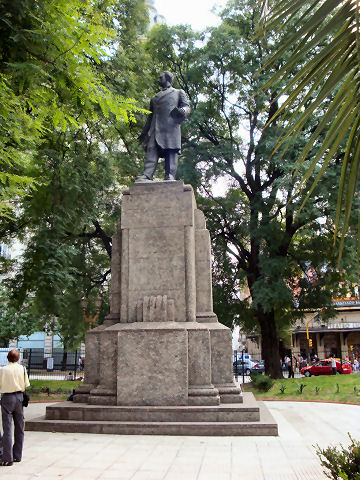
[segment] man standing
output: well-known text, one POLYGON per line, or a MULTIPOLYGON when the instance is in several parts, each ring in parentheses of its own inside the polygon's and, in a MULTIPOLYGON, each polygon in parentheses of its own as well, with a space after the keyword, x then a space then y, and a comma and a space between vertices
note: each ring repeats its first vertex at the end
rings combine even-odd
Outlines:
POLYGON ((290 357, 286 355, 284 361, 285 364, 288 371, 288 378, 294 378, 294 372, 293 365, 292 360, 293 362, 293 358, 292 355, 290 359, 290 357))
POLYGON ((337 374, 337 370, 336 361, 333 354, 331 356, 331 360, 332 374, 335 375, 337 374))
POLYGON ((10 466, 15 462, 20 462, 22 457, 24 434, 23 393, 30 384, 26 370, 24 367, 17 363, 21 354, 16 350, 11 350, 7 356, 9 364, 0 370, 1 411, 2 415, 3 435, 3 457, 0 466, 10 466), (14 434, 15 440, 13 445, 12 430, 12 419, 14 422, 15 430, 14 434))
POLYGON ((150 107, 151 114, 150 114, 139 138, 140 143, 144 145, 146 156, 143 174, 136 178, 136 182, 144 182, 151 181, 158 163, 159 158, 165 158, 165 180, 175 180, 178 158, 181 147, 181 132, 180 125, 190 113, 190 106, 184 91, 172 87, 174 78, 170 72, 164 71, 159 77, 158 82, 163 89, 151 98, 150 107))

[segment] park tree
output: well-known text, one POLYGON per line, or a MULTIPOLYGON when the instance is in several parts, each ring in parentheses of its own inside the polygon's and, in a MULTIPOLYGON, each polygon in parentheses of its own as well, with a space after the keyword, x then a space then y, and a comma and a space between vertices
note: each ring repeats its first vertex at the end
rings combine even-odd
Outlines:
MULTIPOLYGON (((144 93, 135 93, 134 76, 141 77, 141 70, 148 60, 141 39, 148 21, 147 12, 141 0, 85 2, 74 0, 59 2, 24 0, 20 2, 4 2, 1 7, 6 21, 2 26, 0 50, 2 57, 0 71, 12 96, 18 103, 16 109, 5 111, 28 140, 15 141, 2 130, 0 147, 13 144, 14 156, 3 166, 7 181, 15 171, 26 176, 34 187, 20 196, 18 191, 3 193, 13 207, 11 215, 3 216, 0 227, 0 238, 7 243, 15 239, 22 241, 23 251, 16 264, 9 265, 5 258, 0 260, 9 301, 8 312, 28 310, 31 302, 31 315, 18 324, 24 333, 54 322, 66 348, 73 348, 81 340, 87 327, 82 320, 80 300, 83 295, 89 296, 90 304, 97 295, 107 293, 110 270, 111 238, 120 210, 121 192, 137 172, 137 154, 130 159, 124 132, 130 137, 137 134, 136 117, 142 110, 136 102, 144 93), (40 319, 35 327, 31 321, 35 318, 40 319)), ((105 316, 107 303, 105 294, 100 320, 105 316)))
MULTIPOLYGON (((282 128, 273 117, 279 107, 279 102, 276 98, 279 86, 268 85, 263 94, 258 94, 272 73, 292 56, 291 48, 285 51, 274 67, 265 68, 265 59, 276 47, 276 36, 268 36, 267 42, 255 39, 256 27, 260 17, 258 2, 232 0, 221 14, 222 24, 200 35, 183 26, 170 28, 161 26, 151 32, 148 48, 154 59, 154 65, 174 71, 179 85, 189 96, 193 110, 185 130, 180 168, 180 175, 195 188, 200 206, 205 212, 213 239, 214 257, 214 292, 215 308, 221 321, 229 324, 234 319, 247 328, 260 334, 262 351, 267 373, 274 377, 280 377, 279 348, 279 336, 290 328, 291 322, 304 315, 306 309, 323 308, 324 316, 333 314, 330 302, 333 291, 342 276, 336 271, 331 238, 336 207, 336 184, 341 168, 339 158, 324 174, 324 181, 310 192, 310 200, 303 206, 303 200, 309 192, 309 188, 298 189, 298 179, 294 173, 297 156, 321 120, 322 111, 315 112, 308 118, 301 131, 283 156, 282 151, 273 152, 282 128), (308 282, 306 274, 310 266, 315 272, 316 281, 308 282), (241 298, 239 294, 246 286, 250 292, 248 298, 241 298), (223 187, 223 193, 219 193, 219 185, 223 187)), ((304 175, 315 151, 311 151, 299 171, 304 175)), ((320 167, 315 167, 311 175, 316 176, 320 167)))
POLYGON ((69 127, 81 128, 87 119, 113 115, 117 120, 130 121, 136 108, 134 101, 126 95, 115 95, 104 80, 104 75, 99 66, 113 55, 114 50, 122 42, 131 42, 132 35, 141 33, 146 17, 144 6, 140 0, 101 0, 90 2, 79 0, 59 0, 55 2, 48 0, 3 0, 0 6, 0 159, 0 215, 10 214, 20 195, 29 194, 30 188, 40 184, 43 172, 32 162, 39 149, 44 148, 44 139, 53 132, 66 132, 69 127))
POLYGON ((43 324, 42 319, 37 316, 33 309, 32 300, 31 298, 25 303, 19 307, 13 305, 10 299, 11 293, 3 283, 0 287, 0 302, 1 306, 0 315, 0 344, 7 345, 9 341, 21 335, 30 335, 36 331, 43 328, 43 324))

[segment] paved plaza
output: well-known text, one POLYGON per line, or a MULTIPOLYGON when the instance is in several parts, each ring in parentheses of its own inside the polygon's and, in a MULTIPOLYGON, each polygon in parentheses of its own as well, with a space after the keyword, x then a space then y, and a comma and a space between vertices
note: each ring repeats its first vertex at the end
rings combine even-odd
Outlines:
MULTIPOLYGON (((266 402, 279 427, 279 437, 194 437, 172 436, 131 436, 64 433, 25 432, 24 461, 11 467, 0 467, 0 480, 28 480, 32 479, 51 480, 69 479, 80 480, 110 479, 123 480, 311 480, 326 480, 312 445, 317 443, 322 447, 332 444, 347 443, 347 431, 355 438, 360 440, 360 406, 321 403, 297 402, 266 402)), ((26 419, 44 415, 46 404, 30 404, 26 411, 26 419)))

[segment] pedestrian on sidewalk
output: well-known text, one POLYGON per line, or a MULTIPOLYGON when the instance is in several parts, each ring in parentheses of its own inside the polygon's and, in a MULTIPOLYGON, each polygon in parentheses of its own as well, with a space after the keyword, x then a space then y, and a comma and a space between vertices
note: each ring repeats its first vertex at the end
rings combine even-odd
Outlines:
POLYGON ((355 358, 354 363, 354 370, 355 372, 359 370, 359 362, 357 358, 355 358))
POLYGON ((16 350, 11 350, 7 356, 9 364, 0 370, 1 409, 3 430, 3 455, 0 462, 0 466, 11 466, 15 462, 21 462, 22 456, 24 433, 23 394, 26 388, 30 385, 26 369, 21 365, 17 363, 20 357, 20 353, 16 350), (14 420, 14 442, 13 444, 12 425, 14 420))
POLYGON ((289 358, 288 356, 285 357, 285 361, 288 371, 288 378, 294 378, 294 374, 293 363, 294 359, 293 357, 289 358))
POLYGON ((337 374, 337 370, 336 361, 333 354, 331 356, 331 360, 332 374, 335 375, 337 374))

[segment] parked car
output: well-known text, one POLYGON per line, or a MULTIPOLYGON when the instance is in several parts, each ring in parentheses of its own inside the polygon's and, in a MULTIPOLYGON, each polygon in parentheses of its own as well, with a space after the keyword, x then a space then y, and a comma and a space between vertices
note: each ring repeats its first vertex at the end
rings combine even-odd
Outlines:
POLYGON ((265 370, 264 362, 265 361, 261 360, 257 362, 255 360, 255 362, 251 369, 251 373, 256 372, 263 373, 265 370))
MULTIPOLYGON (((307 377, 313 376, 324 375, 332 375, 331 359, 324 359, 326 360, 321 360, 312 365, 305 367, 301 369, 301 374, 307 377)), ((341 363, 340 360, 336 360, 336 366, 338 374, 349 374, 353 371, 351 365, 349 362, 345 362, 341 363)))
POLYGON ((233 362, 233 370, 234 374, 241 375, 250 375, 251 371, 251 370, 255 364, 255 363, 248 359, 243 359, 245 360, 237 359, 239 360, 233 362))

